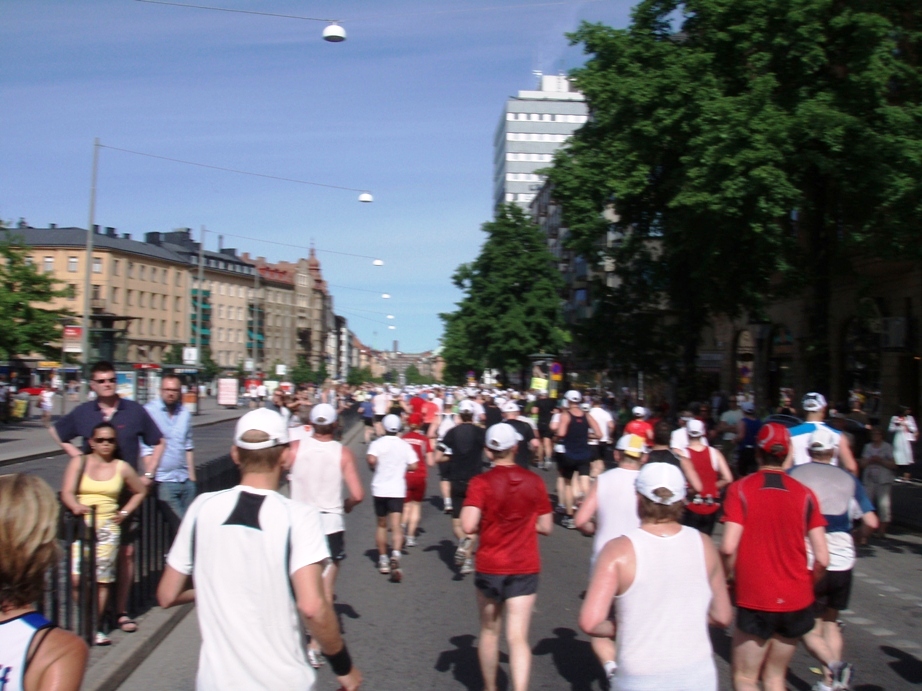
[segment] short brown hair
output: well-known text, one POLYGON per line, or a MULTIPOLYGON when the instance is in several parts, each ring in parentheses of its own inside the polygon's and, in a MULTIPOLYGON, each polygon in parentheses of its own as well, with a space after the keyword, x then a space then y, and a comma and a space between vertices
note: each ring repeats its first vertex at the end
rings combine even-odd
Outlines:
MULTIPOLYGON (((237 447, 238 461, 241 472, 264 473, 273 470, 279 463, 281 458, 288 445, 277 445, 267 448, 254 450, 237 447)), ((240 441, 251 443, 269 441, 269 434, 260 430, 249 430, 240 437, 240 441)))
POLYGON ((660 421, 654 426, 653 430, 654 438, 653 437, 654 444, 665 446, 670 445, 672 428, 667 421, 660 421))
MULTIPOLYGON (((683 501, 678 501, 671 504, 661 504, 653 501, 642 495, 638 495, 638 515, 642 522, 652 522, 656 523, 670 521, 680 521, 685 508, 683 501)), ((665 488, 657 488, 654 493, 663 498, 670 498, 673 496, 671 491, 665 488)))
POLYGON ((61 557, 57 539, 58 503, 53 492, 46 482, 34 475, 16 474, 0 476, 0 589, 0 602, 6 606, 21 607, 37 602, 42 596, 46 571, 61 557))

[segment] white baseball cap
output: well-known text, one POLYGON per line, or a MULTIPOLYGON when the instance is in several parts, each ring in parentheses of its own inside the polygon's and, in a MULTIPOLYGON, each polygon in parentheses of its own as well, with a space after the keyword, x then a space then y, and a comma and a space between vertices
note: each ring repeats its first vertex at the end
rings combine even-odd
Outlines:
POLYGON ((646 463, 641 469, 635 481, 635 488, 638 493, 656 503, 670 505, 685 499, 686 491, 685 479, 680 469, 670 463, 660 462, 646 463), (670 491, 672 496, 665 498, 659 496, 654 492, 661 487, 670 491))
POLYGON ((474 403, 467 398, 459 403, 458 408, 459 413, 474 413, 475 409, 474 403))
POLYGON ((312 407, 310 414, 310 422, 313 424, 326 425, 334 423, 337 419, 337 414, 332 405, 325 403, 321 403, 312 407))
POLYGON ((591 404, 588 402, 584 402, 580 404, 580 406, 581 410, 585 411, 589 411, 591 408, 591 404))
POLYGON ((578 403, 582 400, 582 396, 579 391, 573 390, 571 389, 566 392, 564 396, 566 400, 574 403, 578 403))
POLYGON ((839 445, 839 439, 837 434, 827 427, 819 426, 811 435, 808 444, 808 452, 818 452, 822 453, 832 451, 839 445))
POLYGON ((632 410, 632 414, 636 417, 640 417, 645 415, 647 410, 642 406, 635 406, 632 410))
POLYGON ((288 426, 280 414, 267 408, 261 408, 247 413, 238 420, 235 427, 234 440, 234 445, 240 448, 248 450, 259 450, 289 443, 288 426), (243 435, 251 431, 260 431, 267 434, 269 439, 258 442, 247 442, 242 440, 243 435))
POLYGON ((397 433, 402 427, 402 422, 399 416, 394 414, 387 414, 382 421, 382 425, 387 432, 397 433))
POLYGON ((805 395, 802 401, 802 407, 807 412, 817 412, 828 406, 825 398, 821 393, 812 392, 805 395))
POLYGON ((755 407, 753 403, 748 401, 745 401, 740 404, 740 409, 747 413, 755 413, 755 407))
POLYGON ((501 409, 503 413, 519 413, 520 411, 519 406, 513 401, 508 401, 503 405, 501 409))
POLYGON ((705 433, 705 427, 703 421, 696 419, 692 419, 687 422, 686 426, 688 437, 702 437, 705 433))
POLYGON ((513 426, 505 423, 499 423, 490 427, 487 431, 485 445, 489 448, 496 451, 503 451, 514 447, 524 438, 515 429, 513 426))

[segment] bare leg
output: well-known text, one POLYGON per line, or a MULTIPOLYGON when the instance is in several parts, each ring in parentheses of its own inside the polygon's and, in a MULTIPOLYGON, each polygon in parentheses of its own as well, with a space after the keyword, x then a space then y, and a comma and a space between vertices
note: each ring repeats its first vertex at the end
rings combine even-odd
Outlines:
POLYGON ((732 644, 732 674, 734 691, 759 691, 759 680, 761 669, 767 653, 769 642, 741 631, 738 628, 734 630, 732 644))
POLYGON ((134 544, 130 544, 121 546, 117 557, 118 561, 118 574, 116 586, 116 605, 117 613, 128 612, 128 602, 130 591, 134 578, 134 544))
POLYGON ((477 594, 478 605, 480 613, 481 627, 478 643, 478 657, 484 681, 485 691, 496 691, 496 680, 498 664, 498 648, 500 631, 502 620, 503 605, 484 596, 482 592, 478 589, 477 594))
POLYGON ((451 489, 451 485, 450 481, 446 480, 440 480, 440 489, 443 501, 449 500, 451 495, 450 493, 451 489))
MULTIPOLYGON (((826 630, 824 618, 817 618, 813 629, 804 636, 802 640, 807 650, 818 660, 823 664, 824 680, 827 684, 831 682, 831 673, 829 668, 829 664, 840 659, 833 651, 830 645, 830 641, 826 636, 826 630)), ((838 628, 834 617, 832 623, 838 628)), ((841 637, 839 637, 840 649, 841 652, 841 637)))
POLYGON ((771 639, 768 651, 762 671, 763 691, 786 691, 786 675, 789 664, 797 645, 797 639, 792 639, 775 636, 771 639))
POLYGON ((415 537, 419 525, 421 513, 421 507, 420 502, 414 502, 407 502, 405 509, 405 514, 407 518, 406 522, 407 526, 407 535, 410 536, 415 537))
POLYGON ((506 615, 506 636, 509 649, 512 684, 513 691, 526 691, 528 687, 532 658, 528 637, 532 613, 537 594, 509 598, 505 603, 506 615))
POLYGON ((105 612, 110 590, 110 584, 106 583, 97 583, 98 593, 98 615, 97 630, 101 631, 104 620, 105 612))
POLYGON ((590 488, 591 484, 591 480, 589 475, 579 475, 579 481, 578 481, 580 493, 582 498, 588 495, 590 488))
POLYGON ((401 527, 401 518, 402 514, 397 512, 391 512, 389 516, 390 527, 392 535, 392 543, 393 551, 400 552, 403 546, 404 536, 401 527))
POLYGON ((385 517, 378 517, 377 522, 375 536, 376 542, 376 546, 380 555, 387 556, 388 553, 387 548, 387 523, 385 517))

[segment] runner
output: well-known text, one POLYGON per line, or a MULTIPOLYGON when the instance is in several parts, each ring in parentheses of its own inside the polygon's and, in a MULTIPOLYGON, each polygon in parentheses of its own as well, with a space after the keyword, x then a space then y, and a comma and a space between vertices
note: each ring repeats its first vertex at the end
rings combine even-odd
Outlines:
POLYGON ((531 469, 532 461, 540 451, 540 446, 532 427, 528 422, 519 417, 520 409, 515 401, 509 400, 502 407, 504 422, 512 426, 520 436, 515 455, 515 461, 519 466, 531 469))
MULTIPOLYGON (((330 404, 314 405, 310 412, 311 428, 292 428, 291 452, 294 460, 289 472, 292 501, 310 504, 318 509, 330 556, 324 563, 322 574, 324 591, 329 601, 334 602, 336 580, 340 563, 346 556, 344 540, 344 514, 348 513, 364 499, 364 492, 351 450, 334 439, 338 415, 330 404), (342 488, 344 482, 349 496, 343 501, 342 488)), ((323 663, 318 640, 311 638, 308 650, 308 661, 316 669, 323 663)))
POLYGON ((390 581, 400 583, 403 574, 400 562, 403 539, 403 533, 400 525, 407 488, 405 472, 417 469, 417 456, 409 444, 396 436, 402 426, 400 417, 388 413, 381 422, 386 435, 378 438, 368 447, 367 460, 369 466, 374 472, 371 487, 377 520, 375 536, 378 553, 378 571, 383 574, 390 574, 390 581), (392 549, 388 560, 387 541, 388 523, 392 534, 392 549))
POLYGON ((553 455, 554 434, 550 427, 551 420, 557 408, 557 403, 555 399, 549 398, 546 390, 538 391, 538 397, 532 409, 533 414, 537 416, 538 434, 541 442, 543 454, 542 465, 543 470, 547 470, 551 467, 553 455))
POLYGON ((785 469, 795 466, 811 462, 811 458, 807 450, 810 438, 814 431, 821 427, 832 431, 838 440, 831 463, 833 465, 841 465, 853 475, 858 475, 857 465, 846 435, 842 434, 824 422, 826 416, 827 402, 823 394, 812 392, 805 395, 802 401, 802 406, 806 415, 805 422, 790 429, 790 433, 792 440, 792 457, 785 462, 785 469))
POLYGON ((475 408, 468 399, 459 403, 459 417, 461 422, 447 432, 439 448, 437 459, 448 466, 447 474, 450 481, 452 507, 451 511, 453 532, 458 540, 458 545, 455 552, 455 564, 460 566, 460 574, 473 573, 473 554, 475 546, 475 534, 464 532, 460 518, 461 511, 471 479, 480 474, 483 468, 483 452, 485 440, 485 430, 473 423, 475 408))
POLYGON ((786 672, 798 640, 813 628, 813 583, 820 580, 829 561, 824 529, 826 522, 820 512, 819 501, 810 489, 784 473, 782 466, 790 448, 790 437, 785 426, 769 422, 762 427, 757 438, 757 459, 761 470, 729 485, 724 504, 724 533, 720 548, 729 578, 735 578, 737 616, 732 645, 732 669, 734 689, 738 691, 757 691, 761 679, 766 691, 784 691, 786 672), (813 571, 808 566, 805 536, 815 555, 813 571))
MULTIPOLYGON (((640 526, 640 518, 637 511, 637 501, 635 482, 643 462, 644 438, 637 435, 625 435, 625 444, 618 467, 602 473, 590 490, 589 494, 575 515, 576 527, 586 535, 594 535, 593 551, 590 562, 590 581, 592 576, 598 556, 609 541, 619 537, 640 526)), ((601 663, 610 685, 617 668, 615 642, 613 637, 601 636, 591 636, 592 649, 601 663)))
POLYGON ((688 453, 689 459, 701 481, 702 489, 694 494, 693 499, 688 503, 683 519, 683 525, 694 528, 707 535, 712 534, 720 507, 720 498, 721 490, 733 481, 732 473, 722 453, 714 447, 704 445, 703 440, 706 432, 704 423, 697 419, 687 422, 687 431, 689 438, 688 453))
POLYGON ((638 473, 635 486, 641 526, 607 543, 599 554, 579 617, 580 628, 592 637, 618 637, 617 668, 612 678, 612 688, 624 691, 718 691, 717 675, 708 627, 709 621, 724 627, 731 622, 732 610, 720 559, 709 537, 679 524, 685 495, 685 480, 680 470, 670 464, 648 462, 638 473), (614 602, 616 623, 610 618, 614 602))
MULTIPOLYGON (((598 448, 599 458, 593 462, 593 476, 597 477, 605 470, 613 468, 614 464, 612 453, 612 440, 615 430, 615 424, 613 416, 602 405, 602 398, 595 395, 592 400, 592 406, 589 413, 598 425, 601 435, 598 439, 598 448)), ((652 442, 652 430, 650 439, 652 442)))
POLYGON ((744 477, 756 471, 758 467, 756 460, 756 439, 762 425, 761 421, 755 417, 755 407, 751 402, 745 401, 740 406, 743 416, 737 424, 735 440, 738 447, 738 459, 737 470, 740 477, 744 477))
POLYGON ((384 436, 384 431, 381 422, 386 414, 389 403, 389 397, 384 388, 378 387, 375 394, 372 399, 374 427, 375 435, 378 437, 384 436))
MULTIPOLYGON (((451 485, 448 473, 449 471, 449 466, 447 462, 438 462, 442 457, 440 453, 436 454, 436 464, 439 474, 439 486, 441 495, 443 500, 443 511, 450 514, 452 510, 451 489, 451 485)), ((439 449, 445 435, 452 428, 457 424, 455 415, 446 403, 446 407, 442 413, 436 436, 436 440, 434 445, 435 449, 439 449)))
POLYGON ((653 426, 645 419, 647 412, 643 406, 637 405, 632 410, 633 419, 626 424, 623 431, 623 435, 634 434, 643 437, 647 443, 652 443, 653 439, 653 426))
MULTIPOLYGON (((701 492, 702 488, 701 480, 694 466, 686 455, 678 455, 674 449, 670 448, 671 443, 671 430, 668 423, 661 421, 654 428, 654 439, 652 448, 648 452, 647 462, 665 462, 679 467, 685 476, 688 484, 695 492, 701 492)), ((702 444, 706 444, 706 440, 702 438, 702 444)))
POLYGON ((501 423, 488 428, 485 438, 487 454, 495 464, 493 469, 471 479, 461 516, 462 529, 467 534, 480 534, 475 581, 481 626, 478 648, 478 656, 486 690, 495 691, 499 654, 498 646, 503 615, 506 614, 506 637, 509 649, 512 690, 524 691, 528 688, 532 655, 527 637, 536 596, 540 567, 537 534, 549 535, 553 525, 551 508, 543 482, 537 475, 517 465, 514 458, 519 436, 512 426, 501 423))
POLYGON ((581 395, 578 391, 570 390, 564 396, 569 405, 568 409, 562 412, 556 433, 557 438, 561 440, 564 447, 563 463, 559 465, 559 472, 564 481, 564 505, 565 515, 560 524, 567 529, 575 529, 574 515, 576 503, 589 492, 590 459, 589 436, 591 430, 599 438, 601 434, 597 422, 580 409, 581 395), (580 496, 576 497, 570 481, 578 473, 580 496))
POLYGON ((416 537, 421 515, 421 503, 424 499, 426 488, 428 467, 434 465, 433 453, 429 438, 420 430, 426 426, 422 414, 413 412, 408 419, 410 430, 402 437, 413 449, 417 458, 416 470, 407 470, 406 477, 407 491, 405 500, 402 523, 406 530, 406 538, 405 543, 407 547, 413 547, 417 545, 416 537))
POLYGON ((847 609, 852 583, 852 572, 856 559, 855 548, 851 533, 851 505, 856 502, 862 513, 862 521, 867 528, 873 530, 878 527, 878 519, 861 483, 851 474, 830 464, 838 441, 832 431, 819 426, 810 437, 808 452, 813 461, 793 468, 789 475, 810 488, 818 498, 820 510, 826 521, 825 536, 829 554, 829 564, 823 577, 813 586, 816 599, 814 608, 815 624, 813 630, 804 636, 804 643, 810 653, 824 664, 824 680, 813 687, 815 691, 836 691, 847 688, 852 674, 852 665, 842 662, 844 649, 842 633, 838 620, 839 611, 847 609))

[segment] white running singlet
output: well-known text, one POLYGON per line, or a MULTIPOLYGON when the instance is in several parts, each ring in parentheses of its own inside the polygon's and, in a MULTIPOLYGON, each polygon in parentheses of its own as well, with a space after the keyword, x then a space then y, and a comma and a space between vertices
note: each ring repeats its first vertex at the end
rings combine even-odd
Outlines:
POLYGON ((312 437, 301 438, 296 457, 289 473, 292 500, 311 504, 319 509, 325 534, 329 535, 344 530, 344 511, 342 489, 342 443, 335 441, 319 441, 312 437))
POLYGON ((621 468, 614 468, 599 475, 596 486, 597 498, 597 510, 596 529, 591 560, 591 568, 593 568, 598 555, 607 542, 626 534, 640 526, 640 520, 637 514, 637 495, 634 483, 640 471, 621 468))
POLYGON ((36 634, 43 630, 54 626, 43 616, 37 612, 30 612, 0 623, 0 691, 22 691, 24 687, 24 677, 26 672, 28 651, 36 634))

